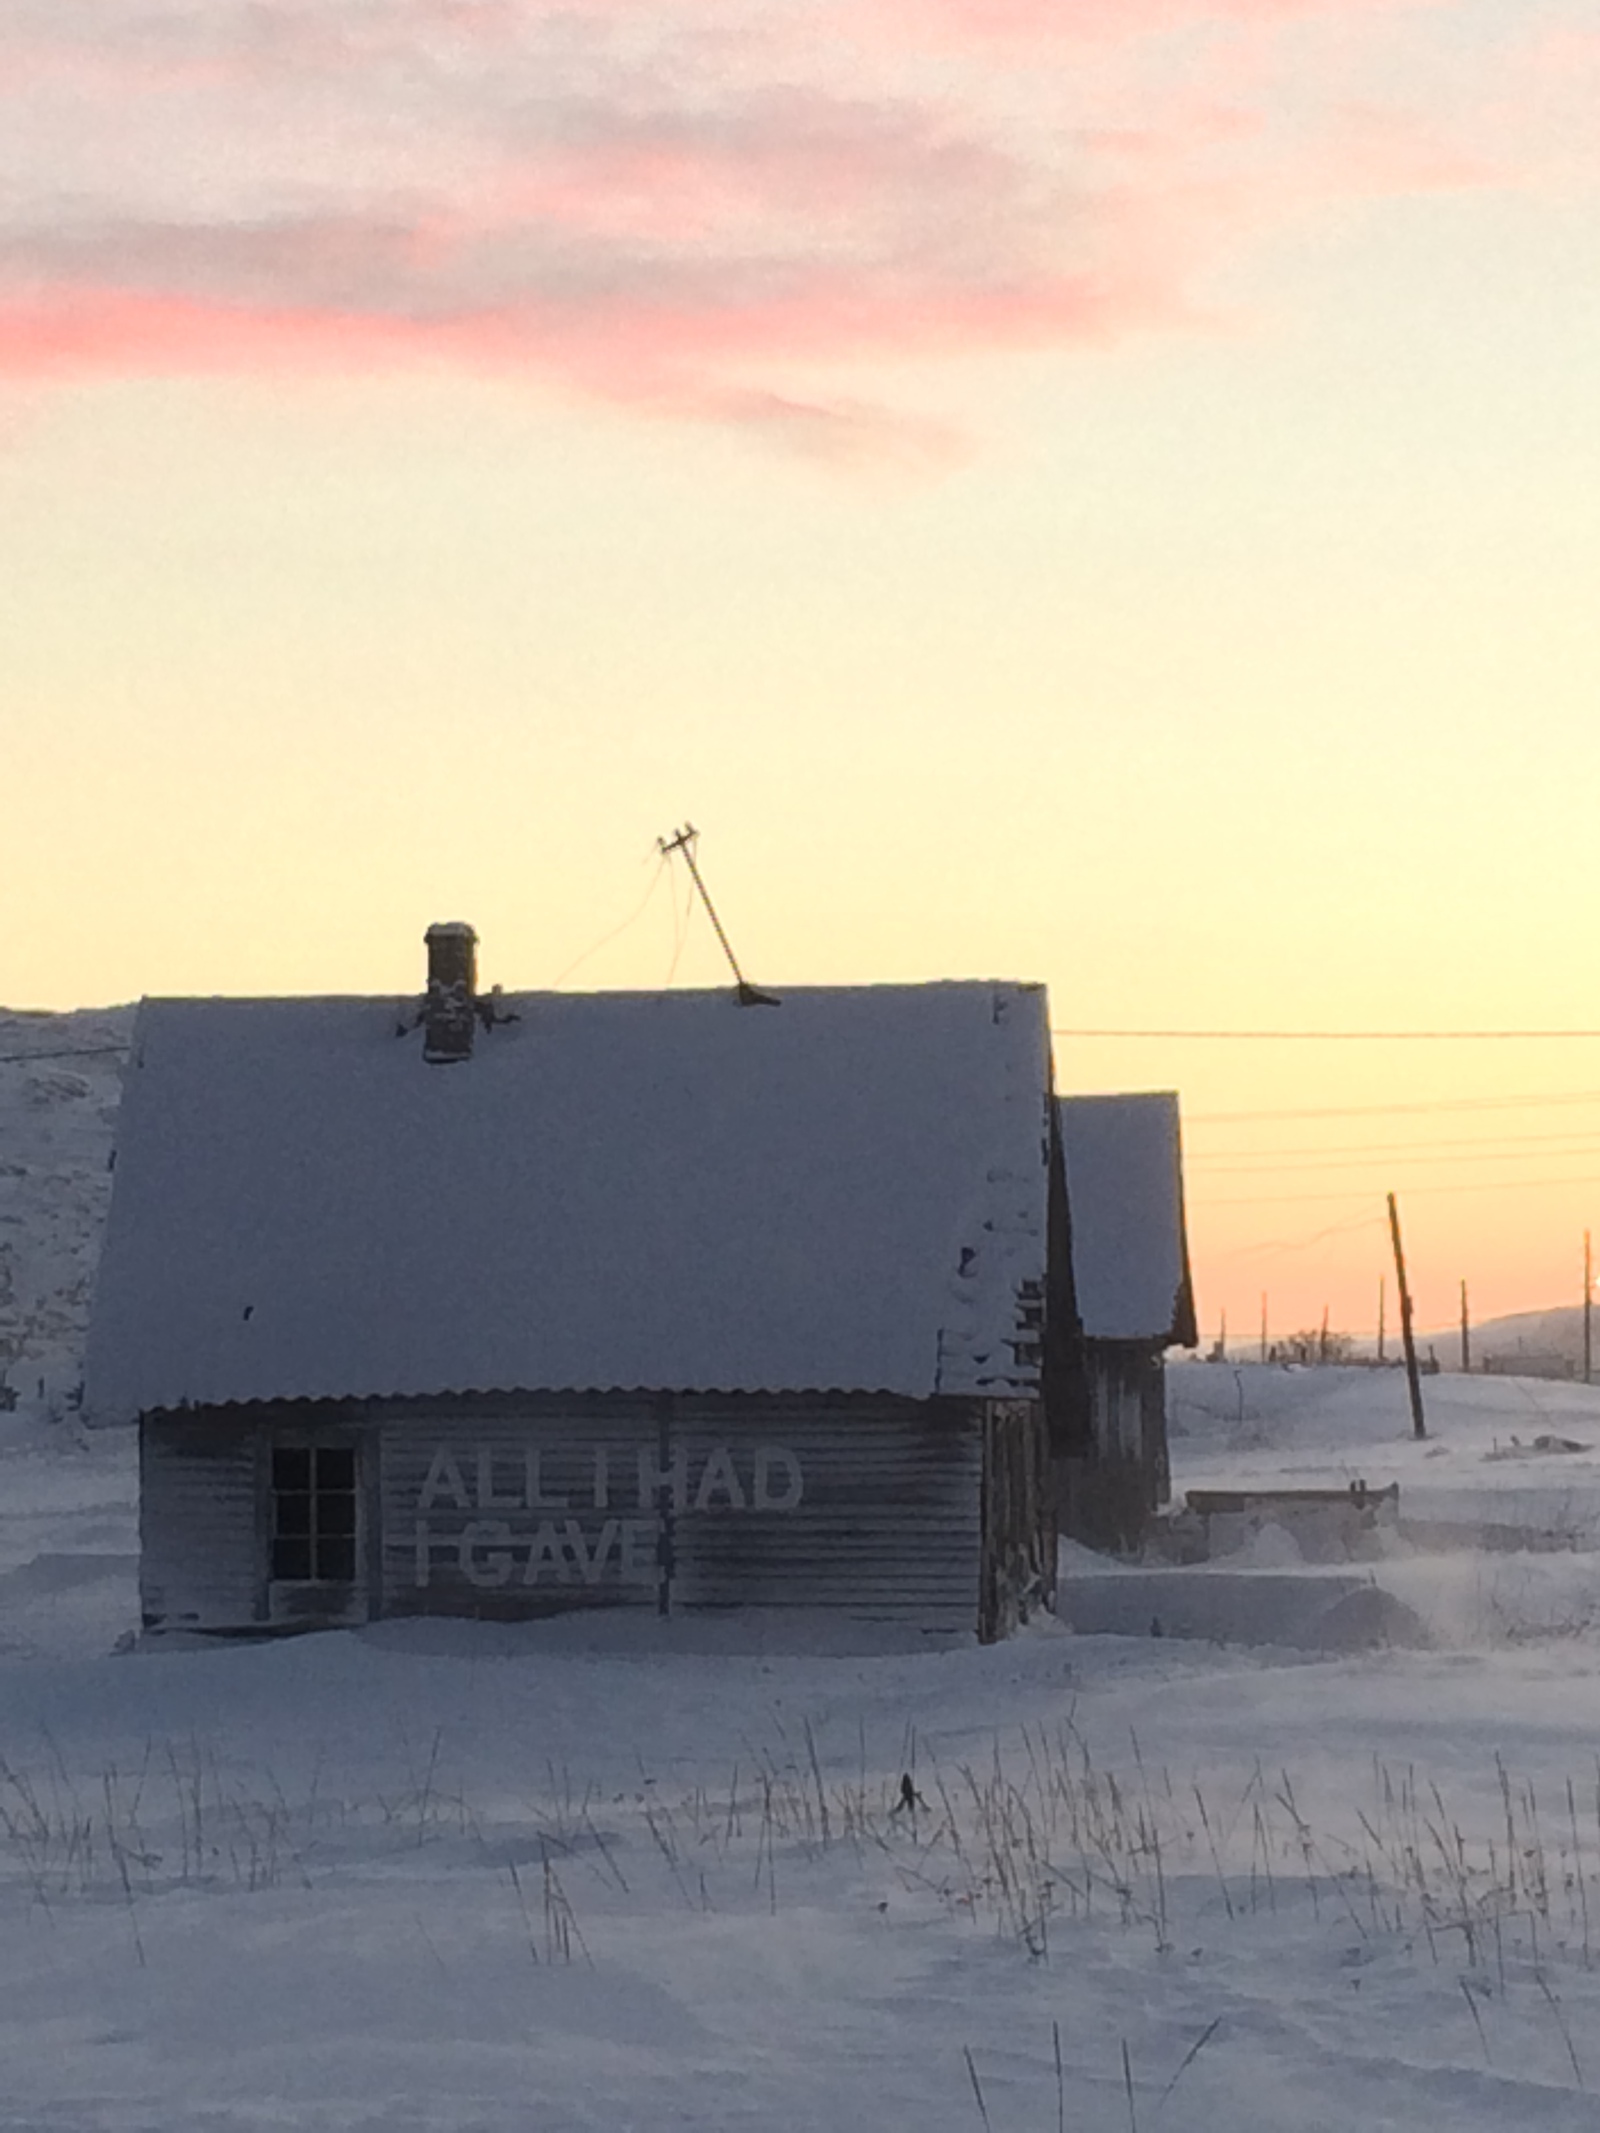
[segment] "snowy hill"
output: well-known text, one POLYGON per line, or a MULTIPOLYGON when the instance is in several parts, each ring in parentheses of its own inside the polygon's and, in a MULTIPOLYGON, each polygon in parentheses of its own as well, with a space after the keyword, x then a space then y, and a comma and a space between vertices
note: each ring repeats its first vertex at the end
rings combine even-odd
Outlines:
POLYGON ((1513 1314, 1472 1327, 1472 1345, 1475 1358, 1493 1358, 1514 1366, 1518 1357, 1533 1359, 1561 1358, 1571 1365, 1576 1375, 1581 1369, 1583 1338, 1583 1316, 1581 1304, 1513 1314))
POLYGON ((57 1014, 0 1010, 0 1383, 19 1404, 51 1411, 70 1399, 80 1376, 90 1290, 110 1193, 109 1163, 124 1050, 133 1024, 131 1007, 57 1014))
POLYGON ((1360 1481, 1375 1489, 1398 1484, 1409 1517, 1483 1531, 1501 1526, 1558 1531, 1599 1565, 1600 1535, 1600 1387, 1488 1375, 1443 1374, 1423 1380, 1427 1436, 1413 1437, 1404 1374, 1401 1370, 1181 1364, 1168 1371, 1174 1490, 1345 1488, 1360 1481))

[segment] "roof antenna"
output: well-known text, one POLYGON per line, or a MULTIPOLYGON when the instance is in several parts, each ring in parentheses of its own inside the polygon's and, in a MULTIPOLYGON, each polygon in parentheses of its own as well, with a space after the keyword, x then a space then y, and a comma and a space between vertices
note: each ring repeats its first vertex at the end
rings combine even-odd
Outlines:
POLYGON ((745 978, 697 867, 694 847, 699 833, 691 823, 686 823, 669 838, 657 838, 657 848, 665 859, 677 854, 683 858, 735 976, 737 1003, 742 1006, 781 1005, 777 997, 750 984, 745 978))

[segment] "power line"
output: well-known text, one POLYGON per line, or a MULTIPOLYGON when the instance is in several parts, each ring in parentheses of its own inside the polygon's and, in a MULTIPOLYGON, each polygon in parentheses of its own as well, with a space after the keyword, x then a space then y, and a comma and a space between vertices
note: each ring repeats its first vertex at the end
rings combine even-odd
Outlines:
MULTIPOLYGON (((1298 1159, 1287 1159, 1271 1151, 1264 1151, 1259 1160, 1235 1162, 1209 1162, 1194 1158, 1185 1164, 1186 1172, 1207 1176, 1265 1176, 1280 1173, 1299 1175, 1330 1170, 1379 1170, 1390 1167, 1454 1166, 1478 1163, 1519 1162, 1528 1159, 1525 1149, 1481 1150, 1476 1152, 1430 1153, 1418 1150, 1408 1152, 1396 1150, 1384 1154, 1346 1155, 1339 1151, 1298 1159)), ((1600 1156, 1600 1142, 1590 1140, 1565 1151, 1573 1160, 1600 1156)))
MULTIPOLYGON (((1519 1162, 1527 1159, 1524 1151, 1475 1155, 1462 1154, 1442 1157, 1399 1154, 1388 1158, 1364 1157, 1351 1160, 1298 1160, 1290 1162, 1266 1161, 1256 1164, 1185 1165, 1186 1173, 1208 1179, 1226 1177, 1295 1177, 1333 1171, 1355 1171, 1378 1173, 1388 1168, 1451 1167, 1475 1163, 1519 1162)), ((1572 1151, 1574 1159, 1593 1159, 1600 1155, 1600 1144, 1572 1151)))
MULTIPOLYGON (((1407 1196, 1494 1192, 1510 1190, 1543 1190, 1600 1183, 1600 1173, 1548 1178, 1513 1180, 1480 1180, 1458 1185, 1415 1185, 1407 1187, 1407 1196)), ((1371 1199, 1371 1191, 1352 1188, 1338 1191, 1303 1192, 1221 1199, 1191 1195, 1191 1208, 1197 1205, 1207 1209, 1275 1204, 1302 1204, 1325 1201, 1371 1199)))
POLYGON ((696 846, 699 834, 693 824, 687 822, 669 838, 658 839, 657 844, 665 862, 675 855, 681 857, 734 976, 738 1001, 744 1007, 781 1004, 777 997, 764 992, 745 978, 729 938, 702 878, 696 858, 696 846))
POLYGON ((1314 1159, 1385 1157, 1444 1158, 1471 1160, 1481 1159, 1491 1150, 1539 1146, 1578 1154, 1596 1151, 1600 1144, 1593 1130, 1581 1133, 1533 1134, 1498 1136, 1494 1140, 1457 1138, 1374 1143, 1324 1142, 1316 1145, 1280 1147, 1267 1143, 1248 1148, 1232 1147, 1210 1153, 1186 1152, 1185 1169, 1211 1169, 1233 1167, 1237 1158, 1274 1164, 1299 1157, 1314 1159))
MULTIPOLYGON (((695 887, 691 876, 686 888, 685 907, 680 916, 676 898, 671 899, 674 930, 674 943, 672 956, 665 983, 667 990, 672 987, 683 949, 691 926, 695 901, 695 887)), ((668 863, 663 853, 663 866, 668 863)))
POLYGON ((1407 1115, 1433 1115, 1451 1112, 1511 1109, 1538 1109, 1562 1106, 1600 1105, 1600 1090, 1523 1096, 1440 1099, 1407 1103, 1334 1107, 1275 1109, 1185 1114, 1184 1127, 1208 1125, 1407 1115))
POLYGON ((1308 1249, 1332 1237, 1353 1234, 1369 1229, 1386 1227, 1386 1215, 1376 1213, 1327 1226, 1307 1236, 1289 1239, 1270 1239, 1211 1254, 1210 1257, 1220 1262, 1242 1257, 1256 1256, 1268 1252, 1290 1253, 1308 1249))
POLYGON ((645 892, 635 909, 616 926, 602 936, 565 966, 548 988, 555 992, 580 967, 626 932, 640 919, 655 893, 665 870, 665 858, 659 855, 651 855, 656 857, 657 862, 645 892))

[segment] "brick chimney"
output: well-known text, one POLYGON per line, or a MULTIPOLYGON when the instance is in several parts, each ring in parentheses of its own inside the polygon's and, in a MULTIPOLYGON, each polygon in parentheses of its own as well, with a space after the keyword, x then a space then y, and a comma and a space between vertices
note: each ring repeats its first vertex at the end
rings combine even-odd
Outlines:
POLYGON ((431 925, 424 936, 428 952, 428 978, 424 1012, 424 1060, 433 1063, 451 1063, 471 1057, 477 1013, 476 932, 469 923, 442 922, 431 925))

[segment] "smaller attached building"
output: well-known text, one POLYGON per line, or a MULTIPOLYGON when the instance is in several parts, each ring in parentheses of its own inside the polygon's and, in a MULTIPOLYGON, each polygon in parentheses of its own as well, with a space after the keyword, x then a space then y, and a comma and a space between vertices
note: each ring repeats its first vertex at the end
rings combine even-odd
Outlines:
POLYGON ((1195 1345, 1197 1330, 1185 1225, 1178 1097, 1165 1093, 1060 1098, 1057 1113, 1070 1219, 1071 1267, 1081 1333, 1085 1398, 1066 1438, 1058 1498, 1064 1529, 1092 1545, 1125 1549, 1137 1546, 1152 1515, 1170 1496, 1163 1359, 1167 1347, 1195 1345))
POLYGON ((993 1638, 1051 1596, 1054 1510, 1040 1385, 1049 1197, 1050 1059, 1043 989, 992 983, 787 991, 779 1004, 742 1005, 729 993, 478 996, 470 928, 434 928, 435 969, 424 1014, 379 999, 149 1000, 141 1008, 123 1096, 112 1207, 91 1329, 87 1401, 99 1419, 139 1418, 142 1462, 142 1597, 146 1626, 242 1632, 423 1613, 520 1617, 586 1607, 812 1607, 993 1638))

